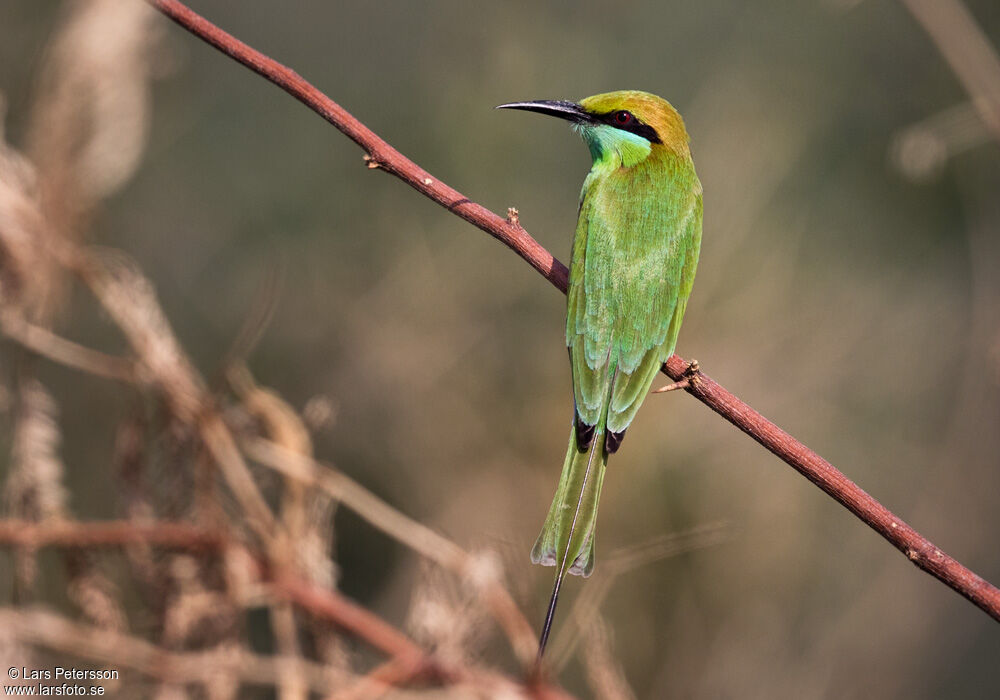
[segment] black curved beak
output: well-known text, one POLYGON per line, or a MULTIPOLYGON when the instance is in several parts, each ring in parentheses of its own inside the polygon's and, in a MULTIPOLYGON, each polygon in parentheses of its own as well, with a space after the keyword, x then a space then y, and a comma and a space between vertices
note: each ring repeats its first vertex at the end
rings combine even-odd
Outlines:
POLYGON ((516 109, 536 112, 579 123, 589 122, 593 121, 593 117, 578 104, 573 102, 560 100, 538 100, 536 101, 514 102, 498 105, 495 109, 516 109))

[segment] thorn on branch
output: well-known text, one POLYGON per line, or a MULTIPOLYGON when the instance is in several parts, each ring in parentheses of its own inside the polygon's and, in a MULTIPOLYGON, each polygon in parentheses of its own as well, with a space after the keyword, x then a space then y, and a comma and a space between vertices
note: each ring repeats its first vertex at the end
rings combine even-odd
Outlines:
POLYGON ((513 207, 509 207, 507 211, 507 215, 506 220, 508 224, 515 226, 520 227, 519 216, 519 212, 517 208, 513 207))
POLYGON ((363 157, 364 163, 365 161, 367 169, 376 169, 381 167, 378 161, 370 154, 366 153, 363 157))
POLYGON ((688 365, 684 372, 684 377, 680 380, 661 387, 651 392, 655 394, 664 393, 682 389, 688 389, 697 385, 700 380, 700 367, 697 360, 692 360, 688 365))

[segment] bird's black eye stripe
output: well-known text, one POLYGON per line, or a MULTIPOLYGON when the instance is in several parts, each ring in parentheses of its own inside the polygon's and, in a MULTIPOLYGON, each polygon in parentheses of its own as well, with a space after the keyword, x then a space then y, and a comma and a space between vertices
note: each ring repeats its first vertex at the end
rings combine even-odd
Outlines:
POLYGON ((654 128, 641 122, 630 112, 623 110, 618 110, 594 116, 596 121, 607 124, 616 128, 634 133, 646 139, 652 143, 662 143, 661 139, 654 128))

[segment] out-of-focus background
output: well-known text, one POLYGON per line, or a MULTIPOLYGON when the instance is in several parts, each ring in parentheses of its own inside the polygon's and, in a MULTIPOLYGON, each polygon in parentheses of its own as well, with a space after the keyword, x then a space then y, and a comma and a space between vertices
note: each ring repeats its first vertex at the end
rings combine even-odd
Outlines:
MULTIPOLYGON (((434 175, 499 213, 515 205, 527 230, 564 261, 568 255, 580 186, 589 164, 586 150, 563 122, 491 109, 505 100, 575 98, 614 89, 639 88, 665 96, 684 115, 706 196, 701 266, 677 350, 823 456, 950 554, 989 580, 1000 581, 1000 130, 992 131, 928 33, 901 1, 677 2, 344 3, 191 2, 195 10, 301 74, 434 175)), ((552 571, 530 566, 527 555, 555 489, 571 413, 563 298, 515 255, 393 178, 364 168, 359 148, 293 99, 153 13, 138 19, 84 23, 71 64, 102 66, 109 53, 131 68, 132 93, 94 92, 92 108, 57 118, 105 121, 116 162, 92 164, 102 200, 86 209, 85 241, 125 250, 150 278, 180 342, 204 376, 215 381, 247 319, 272 302, 273 316, 245 361, 256 379, 314 417, 314 452, 404 512, 468 548, 498 551, 510 589, 532 623, 541 621, 552 571)), ((583 697, 690 698, 988 698, 1000 696, 1000 630, 986 615, 931 578, 803 478, 690 397, 677 393, 649 397, 607 475, 598 530, 597 569, 620 548, 722 520, 730 524, 725 542, 645 564, 616 578, 584 643, 558 677, 567 690, 583 697), (611 653, 603 681, 586 669, 611 653)), ((56 405, 68 509, 84 520, 121 516, 120 475, 113 468, 117 427, 143 406, 121 385, 40 360, 32 366, 56 405)), ((53 36, 87 4, 16 0, 0 3, 0 79, 7 143, 39 160, 59 130, 52 94, 53 36)), ((418 601, 433 581, 418 557, 342 508, 331 522, 339 590, 419 638, 418 601)), ((122 336, 76 284, 50 322, 58 334, 109 352, 125 352, 122 336)), ((939 11, 956 3, 913 3, 926 9, 976 80, 990 86, 992 54, 939 11)), ((3 344, 3 449, 12 450, 19 348, 3 344)), ((510 672, 515 663, 494 634, 463 641, 465 653, 510 672)), ((1000 3, 965 0, 979 37, 1000 44, 1000 3)), ((552 643, 566 652, 575 599, 592 581, 568 581, 552 643)), ((64 606, 57 563, 43 561, 40 599, 64 606)), ((15 559, 0 554, 0 574, 10 580, 15 559)), ((18 598, 8 579, 0 587, 7 605, 18 598)))

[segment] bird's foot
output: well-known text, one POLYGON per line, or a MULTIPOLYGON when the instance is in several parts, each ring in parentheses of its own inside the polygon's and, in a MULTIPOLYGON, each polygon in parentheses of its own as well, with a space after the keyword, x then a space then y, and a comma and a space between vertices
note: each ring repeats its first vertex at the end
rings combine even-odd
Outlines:
POLYGON ((661 387, 651 392, 656 394, 669 392, 681 389, 687 389, 697 382, 698 375, 700 372, 700 367, 697 360, 692 360, 688 365, 683 374, 683 378, 670 384, 661 387))

